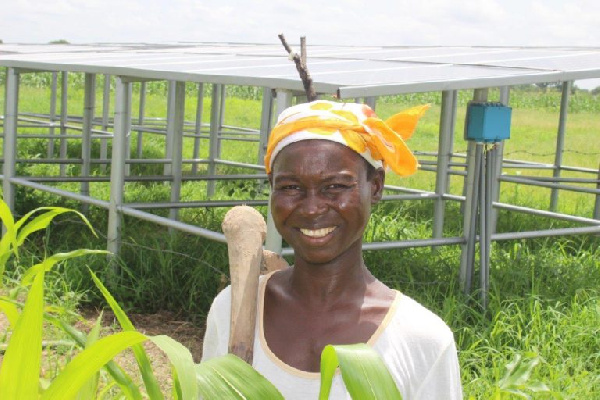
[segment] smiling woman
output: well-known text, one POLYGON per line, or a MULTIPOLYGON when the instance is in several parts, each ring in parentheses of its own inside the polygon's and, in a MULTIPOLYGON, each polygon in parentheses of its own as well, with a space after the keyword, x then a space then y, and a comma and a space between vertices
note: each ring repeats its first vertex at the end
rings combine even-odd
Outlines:
MULTIPOLYGON (((462 399, 456 348, 452 333, 441 319, 407 296, 377 280, 368 270, 362 255, 362 239, 373 205, 382 198, 386 167, 401 175, 408 175, 416 170, 417 162, 402 138, 408 138, 427 106, 416 107, 382 121, 366 105, 317 101, 292 107, 282 114, 270 137, 265 162, 271 185, 272 213, 276 228, 295 251, 295 264, 290 268, 269 274, 260 280, 253 366, 276 386, 286 399, 317 399, 320 383, 320 355, 325 346, 364 343, 372 347, 383 359, 404 399, 462 399)), ((231 291, 228 287, 217 296, 208 315, 203 357, 206 360, 227 353, 231 291)), ((330 399, 350 398, 339 375, 334 378, 330 399)))

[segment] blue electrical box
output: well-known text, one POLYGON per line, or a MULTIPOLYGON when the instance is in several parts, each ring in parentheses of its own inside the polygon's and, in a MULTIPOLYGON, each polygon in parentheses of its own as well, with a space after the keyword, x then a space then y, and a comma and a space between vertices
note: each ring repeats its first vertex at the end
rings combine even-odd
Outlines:
POLYGON ((510 138, 511 108, 503 105, 502 103, 486 102, 471 102, 468 107, 465 134, 465 139, 480 142, 497 142, 510 138))

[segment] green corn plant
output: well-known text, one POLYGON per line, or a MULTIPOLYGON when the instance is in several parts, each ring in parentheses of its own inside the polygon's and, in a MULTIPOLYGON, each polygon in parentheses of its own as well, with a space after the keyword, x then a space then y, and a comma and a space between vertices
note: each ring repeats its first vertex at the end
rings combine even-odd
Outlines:
MULTIPOLYGON (((165 352, 173 367, 173 399, 197 399, 199 394, 206 399, 284 399, 276 387, 245 362, 231 354, 196 365, 188 349, 167 335, 147 336, 137 331, 126 314, 108 290, 90 269, 92 279, 113 311, 123 331, 100 338, 100 316, 88 336, 46 310, 57 307, 44 307, 44 277, 59 262, 91 254, 106 254, 106 251, 80 249, 65 253, 57 253, 30 267, 21 277, 20 286, 28 289, 25 304, 18 304, 14 290, 11 296, 0 296, 0 311, 6 315, 12 332, 0 368, 0 399, 40 398, 45 399, 83 399, 103 398, 112 388, 119 387, 124 398, 140 400, 146 397, 152 400, 163 400, 164 396, 153 373, 149 358, 141 344, 148 339, 165 352), (69 335, 81 349, 52 380, 42 386, 40 376, 44 320, 60 328, 69 335), (119 352, 132 347, 146 391, 145 397, 132 379, 112 360, 119 352), (99 371, 104 368, 112 379, 98 394, 99 371)), ((344 382, 353 398, 370 399, 402 399, 383 362, 375 352, 366 345, 327 346, 322 355, 322 385, 320 399, 328 398, 334 372, 339 366, 344 382)), ((18 249, 30 234, 46 228, 55 216, 68 212, 74 212, 92 229, 85 216, 76 211, 58 207, 40 207, 15 222, 6 204, 0 200, 0 217, 6 228, 6 233, 0 241, 0 282, 3 277, 6 263, 12 255, 18 258, 18 249)))

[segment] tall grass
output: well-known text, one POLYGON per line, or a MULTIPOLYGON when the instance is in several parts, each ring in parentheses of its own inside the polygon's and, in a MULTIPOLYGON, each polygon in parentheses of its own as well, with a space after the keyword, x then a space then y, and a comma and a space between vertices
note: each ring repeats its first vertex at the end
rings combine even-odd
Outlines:
MULTIPOLYGON (((486 311, 480 309, 475 298, 463 295, 459 288, 458 276, 460 249, 456 247, 406 249, 365 253, 365 262, 379 279, 418 300, 439 314, 453 328, 458 345, 465 394, 474 398, 512 398, 507 393, 521 391, 536 398, 600 398, 600 236, 588 236, 497 242, 492 245, 490 305, 486 311), (530 379, 524 383, 515 378, 517 371, 529 371, 530 379), (546 384, 547 391, 536 391, 546 384)), ((227 282, 227 251, 225 245, 184 234, 173 234, 146 222, 124 218, 123 244, 118 277, 100 260, 70 260, 57 266, 55 272, 56 297, 65 288, 72 293, 73 301, 97 305, 101 299, 84 267, 89 266, 109 287, 112 293, 126 309, 144 312, 169 309, 201 325, 214 296, 227 282)), ((555 146, 559 91, 535 92, 515 91, 511 95, 513 110, 513 137, 505 143, 507 157, 552 163, 555 146)), ((600 150, 596 136, 600 128, 600 101, 587 93, 577 92, 573 95, 568 123, 564 163, 597 169, 600 150)), ((367 240, 391 240, 430 237, 433 218, 430 202, 385 202, 376 207, 366 233, 367 240)), ((76 248, 104 249, 105 244, 106 211, 92 207, 88 215, 100 238, 82 235, 80 227, 74 220, 63 217, 56 220, 47 233, 34 235, 27 241, 23 257, 43 258, 42 244, 55 251, 76 248)), ((437 128, 439 117, 440 95, 428 93, 384 98, 378 104, 378 113, 384 117, 406 106, 427 101, 434 104, 410 143, 411 148, 426 151, 437 151, 437 128)), ((260 102, 247 95, 228 94, 226 124, 258 127, 260 102)), ((543 209, 548 207, 549 190, 503 184, 500 200, 543 209)), ((498 231, 518 231, 570 224, 504 212, 499 212, 498 231)), ((230 181, 218 183, 215 198, 267 198, 260 182, 230 181)), ((165 200, 169 198, 169 187, 162 184, 127 184, 126 198, 137 201, 165 200)), ((181 219, 218 231, 225 209, 187 209, 181 212, 181 219)), ((594 196, 561 192, 559 210, 589 217, 593 208, 594 196)), ((78 206, 50 195, 19 188, 17 208, 22 213, 40 204, 78 206)), ((22 110, 46 112, 47 102, 34 100, 48 95, 47 85, 41 87, 23 86, 22 110)), ((256 159, 255 145, 231 143, 224 147, 224 158, 246 161, 256 159)), ((166 109, 164 89, 158 85, 149 89, 147 116, 163 116, 166 109)), ((433 175, 422 171, 402 181, 390 176, 387 183, 432 190, 434 185, 433 175)), ((448 204, 445 236, 459 235, 462 218, 458 205, 448 204)), ((464 105, 470 98, 469 92, 460 92, 455 151, 467 149, 462 137, 464 105)), ((163 156, 164 144, 161 137, 149 135, 144 140, 145 157, 163 156)), ((183 185, 183 200, 201 200, 206 198, 205 184, 196 182, 183 185)), ((44 154, 46 142, 20 144, 21 155, 44 154)), ((92 191, 96 197, 108 199, 108 185, 92 184, 92 191)), ((70 95, 75 105, 82 102, 82 94, 74 82, 70 95)), ((22 165, 19 174, 41 174, 41 167, 22 165)), ((186 103, 186 119, 194 119, 195 99, 186 103)), ((462 179, 452 178, 451 192, 459 194, 462 189, 462 179)), ((135 171, 140 174, 156 173, 153 166, 144 166, 135 171)), ((16 279, 20 273, 15 265, 9 264, 7 273, 16 279)), ((210 106, 205 98, 204 112, 207 121, 210 106)), ((75 158, 80 150, 75 146, 68 151, 75 158)), ((532 172, 513 170, 509 174, 528 174, 532 172)), ((187 142, 185 157, 189 157, 191 145, 187 142)), ((80 112, 83 106, 73 106, 73 112, 80 112)), ((206 156, 207 143, 203 141, 202 150, 206 156)))

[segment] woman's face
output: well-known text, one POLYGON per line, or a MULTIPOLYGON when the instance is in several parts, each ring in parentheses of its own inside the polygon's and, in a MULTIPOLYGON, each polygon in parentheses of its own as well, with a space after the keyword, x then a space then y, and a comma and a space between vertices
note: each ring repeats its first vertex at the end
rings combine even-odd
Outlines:
POLYGON ((370 215, 372 205, 381 199, 385 175, 380 169, 368 176, 366 162, 355 152, 343 145, 325 140, 305 140, 288 145, 276 157, 270 177, 272 188, 271 198, 272 202, 271 210, 276 227, 282 236, 295 250, 295 256, 313 264, 321 264, 330 262, 352 250, 360 251, 362 244, 362 236, 370 215))

